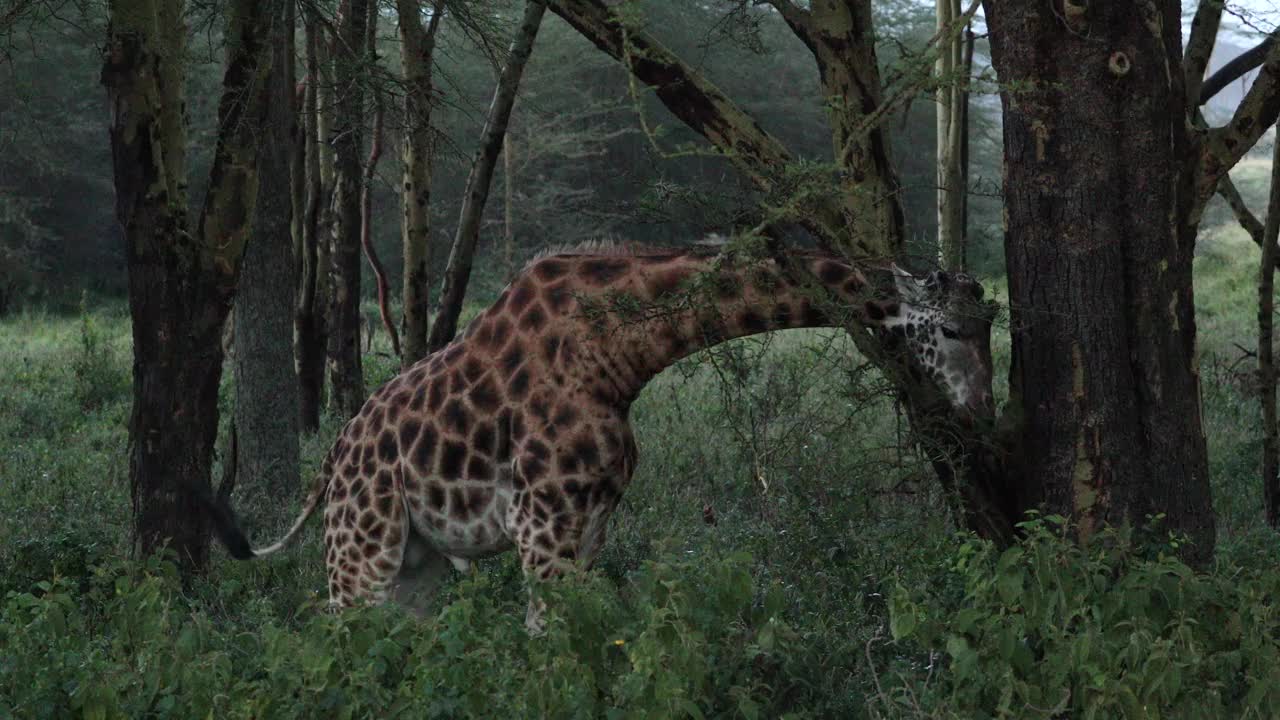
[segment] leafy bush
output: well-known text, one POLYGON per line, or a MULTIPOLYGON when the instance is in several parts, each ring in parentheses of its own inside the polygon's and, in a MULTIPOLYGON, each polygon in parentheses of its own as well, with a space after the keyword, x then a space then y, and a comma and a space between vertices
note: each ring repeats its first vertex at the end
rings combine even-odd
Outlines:
POLYGON ((739 555, 708 562, 649 562, 623 593, 595 574, 540 587, 549 603, 547 636, 529 639, 523 627, 523 598, 495 590, 491 579, 480 574, 457 585, 453 599, 435 616, 423 620, 391 607, 362 608, 331 617, 311 602, 294 625, 270 619, 249 628, 212 616, 198 594, 184 593, 171 564, 153 559, 141 564, 118 562, 99 566, 84 583, 61 577, 39 583, 31 592, 8 592, 0 614, 0 705, 19 717, 162 717, 289 718, 401 716, 435 718, 482 717, 579 718, 779 717, 804 698, 805 680, 790 628, 780 618, 781 598, 775 588, 757 603, 747 557, 739 555))
POLYGON ((29 591, 38 583, 57 576, 84 589, 94 573, 94 567, 108 558, 115 544, 103 531, 67 525, 55 533, 20 540, 0 556, 9 566, 6 572, 0 576, 0 593, 10 590, 29 591))
POLYGON ((981 540, 964 541, 932 589, 911 589, 900 584, 890 598, 891 633, 908 655, 896 670, 895 686, 885 690, 879 712, 892 716, 1032 718, 1036 717, 1145 718, 1273 717, 1280 700, 1280 571, 1222 566, 1211 572, 1196 572, 1173 556, 1177 540, 1146 547, 1125 531, 1106 531, 1082 546, 1071 539, 1067 522, 1053 516, 1022 523, 1025 541, 1001 552, 981 540))

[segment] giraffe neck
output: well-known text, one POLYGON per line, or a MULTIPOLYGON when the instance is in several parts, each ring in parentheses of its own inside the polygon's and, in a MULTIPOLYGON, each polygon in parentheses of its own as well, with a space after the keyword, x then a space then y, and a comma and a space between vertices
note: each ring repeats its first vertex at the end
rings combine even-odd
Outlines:
MULTIPOLYGON (((627 408, 651 378, 683 357, 729 340, 780 329, 841 326, 840 313, 824 312, 823 301, 813 299, 814 290, 796 286, 773 260, 756 260, 732 264, 721 258, 681 256, 664 263, 636 263, 626 278, 581 303, 584 336, 596 363, 589 371, 598 376, 598 394, 616 404, 627 408)), ((842 299, 853 303, 867 293, 866 279, 848 264, 831 256, 807 254, 794 258, 806 264, 815 277, 842 299)), ((876 311, 872 303, 857 303, 854 307, 863 316, 876 311)))

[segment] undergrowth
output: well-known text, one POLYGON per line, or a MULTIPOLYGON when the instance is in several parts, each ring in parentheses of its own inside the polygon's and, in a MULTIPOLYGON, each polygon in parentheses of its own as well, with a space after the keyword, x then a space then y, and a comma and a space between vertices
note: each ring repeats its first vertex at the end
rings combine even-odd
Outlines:
MULTIPOLYGON (((1253 246, 1230 233, 1206 233, 1196 271, 1205 421, 1219 534, 1217 566, 1196 573, 1178 563, 1169 548, 1110 534, 1083 548, 1062 540, 1063 528, 1048 517, 1024 526, 1028 540, 1005 553, 957 534, 945 501, 923 462, 899 441, 904 425, 881 384, 838 332, 796 331, 736 342, 677 364, 647 388, 631 413, 642 458, 593 571, 552 586, 548 636, 530 640, 523 630, 525 593, 518 563, 509 555, 482 562, 474 575, 455 577, 422 619, 393 608, 363 609, 333 617, 319 613, 325 586, 318 528, 310 525, 294 547, 260 562, 234 563, 218 552, 208 576, 183 588, 163 560, 130 558, 127 453, 129 325, 123 305, 86 305, 76 317, 27 309, 0 319, 0 573, 0 717, 778 717, 977 718, 1000 717, 1269 717, 1279 704, 1276 605, 1278 542, 1262 521, 1257 472, 1257 414, 1240 348, 1251 346, 1253 246)), ((288 496, 255 514, 254 540, 269 540, 290 523, 302 498, 288 496)), ((341 421, 325 416, 320 433, 300 439, 304 477, 312 474, 341 421)), ((380 335, 364 363, 370 389, 389 379, 397 366, 380 335)), ((997 363, 1007 362, 1007 338, 997 329, 997 363)), ((227 381, 220 396, 225 419, 232 398, 227 381)))

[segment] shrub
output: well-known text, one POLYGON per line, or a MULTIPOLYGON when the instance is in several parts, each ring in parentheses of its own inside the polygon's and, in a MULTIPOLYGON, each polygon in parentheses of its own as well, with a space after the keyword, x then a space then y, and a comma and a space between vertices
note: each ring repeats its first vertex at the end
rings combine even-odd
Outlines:
POLYGON ((33 590, 37 583, 57 577, 84 589, 93 575, 95 566, 107 559, 115 544, 103 531, 67 525, 54 533, 20 540, 0 556, 8 565, 6 572, 0 576, 0 594, 10 589, 22 592, 33 590))
POLYGON ((1147 718, 1270 717, 1280 702, 1280 571, 1221 566, 1212 572, 1196 572, 1174 557, 1177 541, 1144 546, 1128 531, 1106 531, 1082 546, 1068 537, 1068 524, 1057 516, 1023 522, 1024 541, 1001 552, 981 540, 963 542, 938 583, 924 591, 898 586, 890 599, 890 631, 905 654, 876 710, 889 716, 1147 718))
POLYGON ((18 717, 222 717, 227 718, 406 717, 628 718, 779 717, 805 702, 805 670, 794 647, 795 635, 779 616, 782 602, 776 589, 757 599, 747 556, 737 555, 711 561, 648 562, 623 592, 598 575, 571 578, 539 588, 549 603, 547 636, 529 639, 523 627, 523 597, 513 597, 484 574, 460 582, 439 614, 422 620, 393 607, 359 608, 332 617, 310 602, 294 624, 256 617, 244 624, 216 615, 182 587, 171 564, 153 558, 143 563, 116 562, 98 566, 84 583, 61 577, 39 583, 31 592, 8 592, 0 613, 0 705, 18 717))

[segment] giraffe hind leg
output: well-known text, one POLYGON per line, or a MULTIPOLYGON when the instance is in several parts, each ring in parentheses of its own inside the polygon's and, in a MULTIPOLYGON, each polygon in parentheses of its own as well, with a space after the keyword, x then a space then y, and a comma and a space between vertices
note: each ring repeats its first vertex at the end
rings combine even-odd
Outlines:
MULTIPOLYGON (((391 488, 380 488, 371 500, 340 505, 332 504, 326 508, 326 541, 331 609, 361 604, 376 604, 385 602, 391 595, 404 558, 409 536, 408 518, 401 500, 393 495, 391 488)), ((351 492, 360 497, 372 489, 360 478, 351 492)))
POLYGON ((392 598, 398 604, 420 616, 425 616, 432 600, 447 577, 451 566, 450 559, 433 547, 415 532, 411 531, 407 540, 405 552, 393 589, 392 598))

